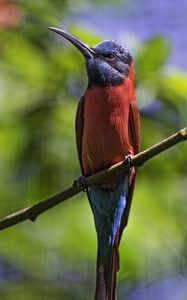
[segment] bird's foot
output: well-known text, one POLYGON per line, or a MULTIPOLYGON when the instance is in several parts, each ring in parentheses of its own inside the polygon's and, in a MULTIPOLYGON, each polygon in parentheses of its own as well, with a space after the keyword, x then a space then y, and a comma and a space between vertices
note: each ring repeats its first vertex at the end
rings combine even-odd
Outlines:
POLYGON ((74 185, 82 189, 83 192, 86 192, 88 187, 87 188, 86 179, 85 181, 86 177, 85 176, 81 176, 79 177, 74 181, 74 185))
POLYGON ((125 156, 125 157, 124 161, 128 168, 130 169, 131 168, 132 156, 130 153, 129 155, 125 156))
POLYGON ((136 173, 135 168, 136 167, 132 166, 132 155, 130 154, 126 156, 124 162, 125 160, 125 165, 127 165, 129 176, 128 180, 129 184, 129 186, 131 186, 133 182, 133 180, 135 176, 136 173))

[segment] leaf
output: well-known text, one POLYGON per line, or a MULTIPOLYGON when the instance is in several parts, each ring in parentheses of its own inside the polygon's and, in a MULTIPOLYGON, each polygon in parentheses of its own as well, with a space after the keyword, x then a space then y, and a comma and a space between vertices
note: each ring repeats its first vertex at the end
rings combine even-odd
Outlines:
POLYGON ((169 69, 168 72, 167 76, 162 77, 160 81, 160 93, 163 95, 167 96, 167 98, 174 99, 174 102, 180 99, 187 100, 187 74, 181 71, 177 71, 175 70, 173 71, 169 69))
POLYGON ((137 78, 142 80, 146 77, 155 76, 157 72, 161 69, 166 62, 167 60, 170 48, 168 41, 162 36, 156 36, 146 41, 142 46, 136 58, 136 76, 137 78))

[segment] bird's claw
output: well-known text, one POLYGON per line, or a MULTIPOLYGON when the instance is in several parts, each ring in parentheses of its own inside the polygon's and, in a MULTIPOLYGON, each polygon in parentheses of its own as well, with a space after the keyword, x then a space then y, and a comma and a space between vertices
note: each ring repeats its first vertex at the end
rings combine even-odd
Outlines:
POLYGON ((127 165, 129 169, 131 168, 132 156, 130 153, 129 155, 125 156, 125 160, 124 160, 126 165, 127 165))
POLYGON ((86 181, 84 176, 82 176, 78 177, 74 182, 74 185, 82 189, 82 191, 86 192, 87 190, 87 186, 86 181))

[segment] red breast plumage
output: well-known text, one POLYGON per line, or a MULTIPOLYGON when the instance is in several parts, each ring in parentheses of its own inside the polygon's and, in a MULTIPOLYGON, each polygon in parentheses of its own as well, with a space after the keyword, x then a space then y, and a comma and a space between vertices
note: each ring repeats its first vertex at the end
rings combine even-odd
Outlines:
POLYGON ((82 140, 82 160, 84 172, 92 174, 108 167, 124 159, 125 155, 130 154, 134 155, 134 149, 131 138, 129 135, 129 111, 131 102, 135 102, 135 96, 132 82, 129 77, 124 80, 122 84, 117 86, 101 87, 95 86, 88 89, 84 96, 84 128, 82 140))

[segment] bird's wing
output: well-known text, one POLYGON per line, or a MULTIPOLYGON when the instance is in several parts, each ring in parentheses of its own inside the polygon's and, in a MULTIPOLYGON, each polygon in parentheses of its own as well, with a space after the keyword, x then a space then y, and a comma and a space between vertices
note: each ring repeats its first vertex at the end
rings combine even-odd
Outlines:
POLYGON ((129 133, 130 139, 132 142, 133 147, 134 151, 134 154, 137 154, 140 150, 140 126, 139 115, 137 105, 135 101, 133 101, 130 103, 129 118, 129 133))
MULTIPOLYGON (((134 154, 138 153, 140 150, 140 130, 139 115, 137 105, 135 101, 130 102, 129 119, 129 137, 134 149, 134 154)), ((135 182, 136 172, 136 168, 132 167, 134 168, 131 168, 129 176, 131 177, 127 200, 127 204, 125 209, 123 215, 120 227, 119 236, 119 241, 120 241, 123 230, 127 225, 130 210, 133 194, 135 182)))
POLYGON ((77 109, 76 117, 75 122, 76 140, 77 147, 79 160, 82 172, 83 174, 82 157, 82 138, 83 134, 84 118, 84 97, 82 97, 79 102, 77 109))
MULTIPOLYGON (((84 172, 82 162, 82 140, 83 136, 84 120, 84 101, 85 101, 84 97, 82 97, 79 102, 77 109, 75 122, 76 140, 77 147, 79 160, 81 168, 82 174, 85 175, 84 172)), ((87 193, 88 199, 90 203, 91 208, 93 212, 94 213, 92 204, 90 198, 88 191, 87 193)))

